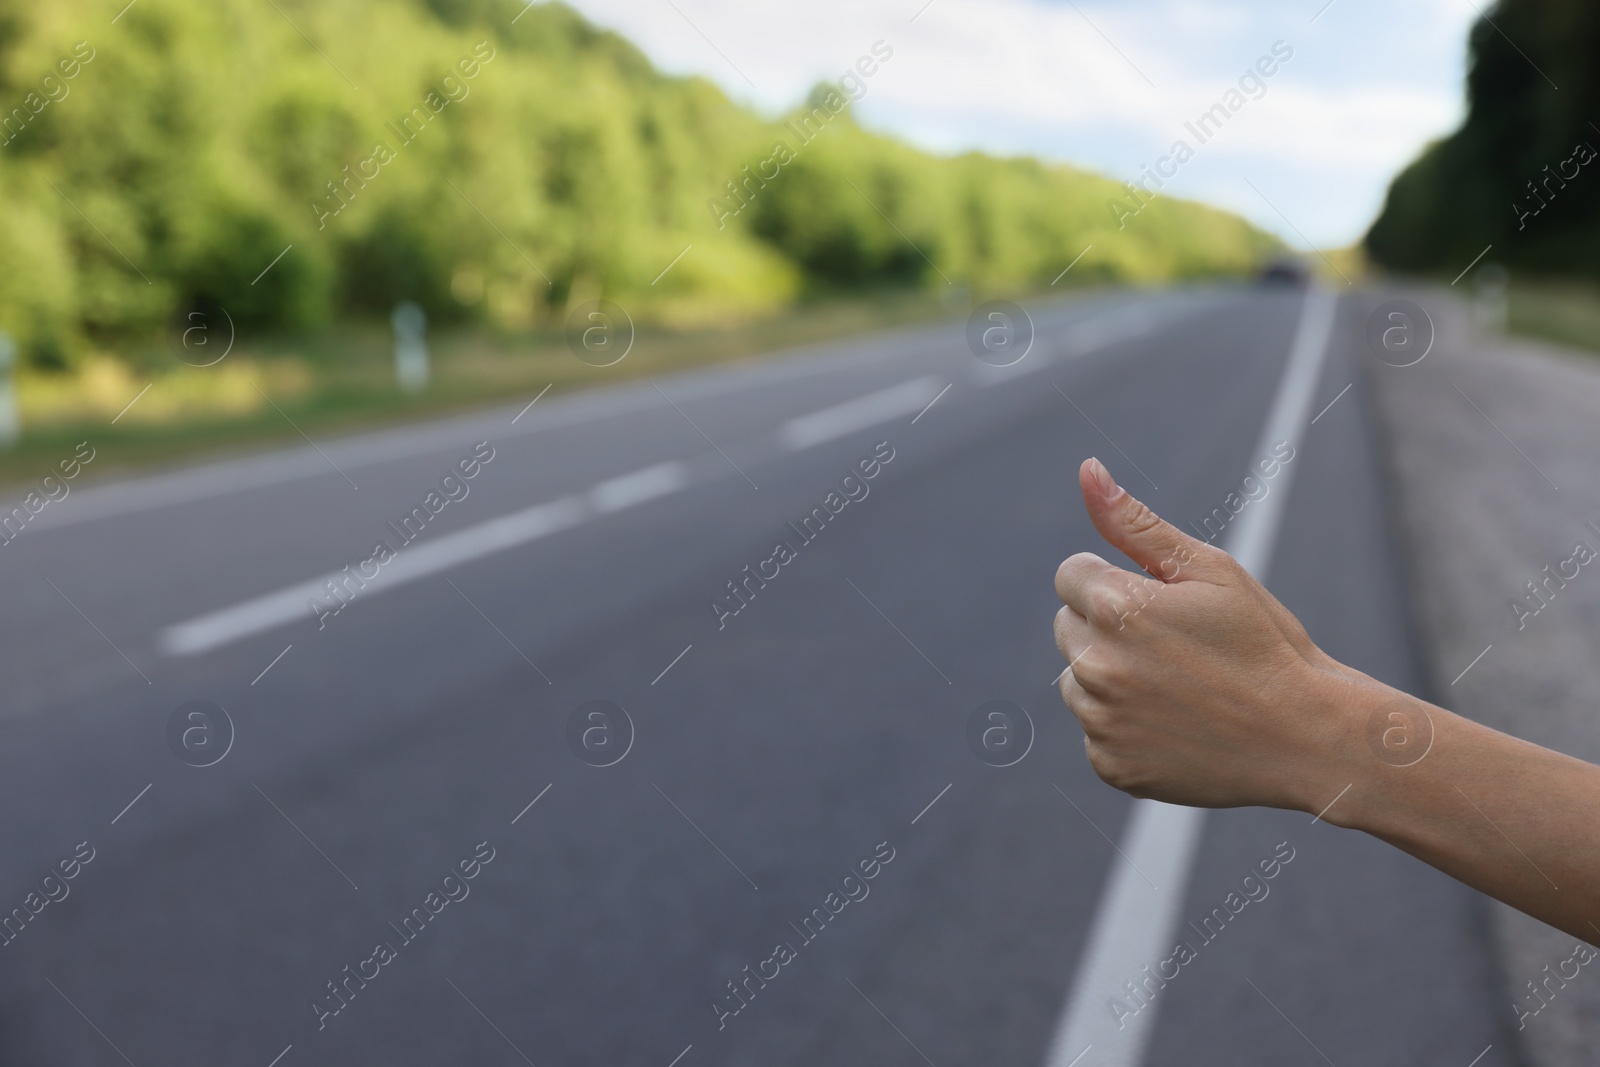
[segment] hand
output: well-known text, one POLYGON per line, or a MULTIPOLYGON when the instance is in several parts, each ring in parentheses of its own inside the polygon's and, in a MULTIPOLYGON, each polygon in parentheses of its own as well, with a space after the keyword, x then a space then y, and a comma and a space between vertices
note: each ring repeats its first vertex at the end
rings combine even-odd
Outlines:
POLYGON ((1100 461, 1091 458, 1080 467, 1080 485, 1089 515, 1100 535, 1147 571, 1149 578, 1120 569, 1091 553, 1078 553, 1061 564, 1054 581, 1064 606, 1055 617, 1055 642, 1072 667, 1059 682, 1063 698, 1085 729, 1087 755, 1096 773, 1109 784, 1136 796, 1200 807, 1259 805, 1315 810, 1343 786, 1338 756, 1360 744, 1360 727, 1345 710, 1362 704, 1353 690, 1384 687, 1330 659, 1315 646, 1295 618, 1228 554, 1175 529, 1116 484, 1100 461))
POLYGON ((1200 807, 1263 805, 1296 809, 1378 836, 1452 876, 1581 939, 1600 931, 1600 850, 1590 847, 1600 816, 1600 767, 1521 741, 1384 686, 1320 652, 1290 613, 1226 553, 1177 531, 1116 485, 1100 462, 1089 459, 1079 471, 1085 504, 1097 530, 1151 576, 1130 574, 1087 552, 1070 557, 1057 571, 1056 588, 1066 605, 1055 618, 1056 642, 1072 668, 1061 681, 1062 695, 1085 729, 1087 757, 1102 780, 1135 796, 1200 807), (1429 742, 1417 758, 1389 746, 1394 716, 1427 724, 1429 742))

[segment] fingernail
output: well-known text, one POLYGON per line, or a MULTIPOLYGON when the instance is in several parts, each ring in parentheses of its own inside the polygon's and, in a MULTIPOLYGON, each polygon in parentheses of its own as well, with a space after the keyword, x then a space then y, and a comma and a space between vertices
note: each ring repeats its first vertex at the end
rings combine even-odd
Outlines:
POLYGON ((1091 474, 1096 484, 1107 501, 1115 500, 1120 494, 1121 490, 1105 466, 1096 458, 1090 458, 1091 474))

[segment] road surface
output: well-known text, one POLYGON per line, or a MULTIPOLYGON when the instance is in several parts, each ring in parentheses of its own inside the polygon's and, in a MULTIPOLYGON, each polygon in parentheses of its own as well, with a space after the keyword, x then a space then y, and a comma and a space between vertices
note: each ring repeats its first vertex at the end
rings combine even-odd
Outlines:
MULTIPOLYGON (((1077 463, 1098 454, 1131 490, 1182 526, 1212 515, 1252 466, 1307 305, 1294 289, 1112 293, 1031 309, 1039 337, 1022 363, 997 369, 973 358, 960 323, 898 331, 751 363, 608 387, 400 429, 71 492, 4 547, 0 782, 10 845, 0 857, 0 909, 23 909, 0 954, 0 1062, 22 1064, 752 1064, 1046 1064, 1119 863, 1132 802, 1096 780, 1055 689, 1052 572, 1067 553, 1101 547, 1076 500, 1077 463), (994 700, 1025 710, 1034 736, 1013 765, 968 743, 973 713, 994 700), (325 592, 320 626, 306 592, 349 566, 341 598, 325 592)), ((1149 1023, 1144 1064, 1440 1064, 1503 1067, 1516 1061, 1475 895, 1397 851, 1296 812, 1208 813, 1184 878, 1164 886, 1195 957, 1143 1002, 1123 988, 1089 992, 1149 1023), (1269 883, 1244 877, 1285 854, 1269 883)), ((1420 686, 1363 383, 1365 296, 1345 294, 1336 305, 1273 544, 1268 582, 1331 654, 1402 688, 1420 686)), ((1082 1053, 1081 1067, 1122 1061, 1107 1047, 1082 1053)))

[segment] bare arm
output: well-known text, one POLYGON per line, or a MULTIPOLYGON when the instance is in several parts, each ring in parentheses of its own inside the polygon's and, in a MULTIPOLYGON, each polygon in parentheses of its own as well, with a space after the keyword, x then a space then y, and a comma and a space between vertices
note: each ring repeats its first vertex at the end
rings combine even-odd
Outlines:
POLYGON ((1087 757, 1102 780, 1135 796, 1200 807, 1263 805, 1300 810, 1381 838, 1479 890, 1584 940, 1600 939, 1600 767, 1510 737, 1395 690, 1333 660, 1314 645, 1294 617, 1227 554, 1170 526, 1116 485, 1099 461, 1089 460, 1079 472, 1085 504, 1098 531, 1149 573, 1135 575, 1086 552, 1068 558, 1057 571, 1055 587, 1065 605, 1055 618, 1055 641, 1072 668, 1061 680, 1061 695, 1085 729, 1087 757))

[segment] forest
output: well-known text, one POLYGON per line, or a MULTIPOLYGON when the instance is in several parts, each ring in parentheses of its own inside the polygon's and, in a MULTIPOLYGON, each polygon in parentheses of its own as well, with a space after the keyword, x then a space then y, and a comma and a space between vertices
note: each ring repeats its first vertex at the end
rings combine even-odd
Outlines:
MULTIPOLYGON (((115 358, 196 313, 219 309, 247 336, 307 335, 346 321, 375 321, 403 299, 418 302, 434 322, 514 331, 549 327, 579 300, 624 300, 640 319, 672 325, 740 319, 877 289, 1013 293, 1045 288, 1086 245, 1095 247, 1063 285, 1159 281, 1245 271, 1279 245, 1276 239, 1225 212, 1162 196, 1120 230, 1108 205, 1125 192, 1122 184, 1067 166, 976 153, 939 157, 859 126, 849 108, 867 77, 821 84, 788 115, 765 115, 735 102, 707 80, 663 75, 633 45, 557 2, 523 6, 515 0, 138 0, 127 7, 86 0, 0 0, 0 329, 14 336, 30 373, 70 372, 87 357, 115 358)), ((875 55, 876 78, 892 77, 892 60, 875 55)), ((863 55, 892 51, 892 42, 862 42, 863 55)))
POLYGON ((1466 118, 1458 131, 1430 146, 1392 182, 1383 210, 1366 237, 1366 250, 1377 263, 1393 270, 1453 276, 1492 245, 1492 259, 1525 276, 1600 280, 1600 168, 1594 165, 1600 143, 1600 72, 1593 59, 1600 51, 1600 6, 1580 0, 1500 0, 1479 19, 1470 34, 1466 118))

